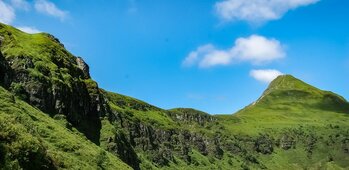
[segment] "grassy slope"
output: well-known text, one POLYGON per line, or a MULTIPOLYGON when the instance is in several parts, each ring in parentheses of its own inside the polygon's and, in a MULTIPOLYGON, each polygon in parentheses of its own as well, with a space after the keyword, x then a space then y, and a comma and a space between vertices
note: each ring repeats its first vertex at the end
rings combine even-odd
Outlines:
POLYGON ((287 134, 295 139, 297 143, 295 149, 286 150, 276 149, 273 154, 259 157, 265 166, 272 169, 278 169, 282 168, 295 169, 310 167, 317 169, 321 168, 338 169, 345 167, 349 168, 349 155, 343 152, 343 141, 347 140, 349 135, 349 105, 344 98, 331 92, 320 90, 305 83, 291 76, 287 75, 278 78, 272 82, 268 88, 256 102, 250 105, 233 115, 217 115, 217 117, 224 126, 228 133, 233 134, 247 135, 252 137, 261 134, 267 134, 272 138, 276 139, 285 134, 287 134), (309 136, 313 136, 318 143, 311 155, 306 151, 309 147, 309 136), (308 138, 297 138, 298 133, 305 133, 308 138), (335 157, 333 162, 328 161, 329 157, 335 157), (295 130, 294 134, 290 133, 295 130))
POLYGON ((160 128, 170 129, 171 128, 175 128, 176 123, 167 115, 165 110, 156 107, 134 98, 119 94, 105 91, 103 89, 103 94, 106 96, 109 101, 109 104, 113 110, 122 114, 128 118, 134 121, 138 120, 148 124, 151 124, 159 127, 160 128))
POLYGON ((258 134, 262 130, 269 128, 279 129, 280 127, 285 128, 290 128, 298 125, 317 126, 323 127, 332 123, 341 126, 349 126, 349 104, 345 101, 343 97, 337 95, 331 92, 320 90, 297 79, 291 76, 287 75, 286 76, 282 76, 273 81, 268 88, 256 102, 237 112, 234 116, 219 116, 223 122, 225 122, 227 128, 234 132, 239 132, 251 134, 258 134), (236 126, 230 126, 231 122, 236 126), (249 129, 249 131, 245 131, 245 129, 249 129))
POLYGON ((154 126, 154 127, 167 130, 173 129, 178 130, 187 130, 191 132, 204 133, 211 136, 218 131, 221 126, 213 126, 217 123, 213 123, 215 122, 205 124, 205 126, 200 126, 197 122, 192 122, 176 121, 169 115, 176 114, 180 115, 185 114, 191 114, 195 116, 199 115, 204 116, 209 116, 207 113, 196 110, 195 109, 179 108, 169 110, 165 110, 149 104, 134 98, 119 94, 102 90, 104 95, 107 97, 112 110, 123 115, 128 119, 134 121, 140 121, 145 124, 154 126), (212 130, 211 127, 217 128, 212 130))
MULTIPOLYGON (((4 41, 2 47, 1 45, 1 50, 8 60, 18 57, 23 57, 21 58, 29 57, 34 61, 35 69, 31 70, 32 74, 38 76, 44 76, 45 72, 51 72, 52 76, 59 76, 58 73, 61 72, 65 76, 69 76, 66 74, 70 71, 76 71, 74 70, 67 70, 67 68, 71 68, 75 67, 77 69, 76 65, 72 64, 75 62, 75 57, 65 49, 63 45, 56 39, 52 36, 48 34, 44 33, 30 34, 25 33, 13 27, 0 23, 0 35, 4 37, 4 41), (66 66, 65 70, 60 70, 62 66, 66 66), (59 63, 60 65, 54 64, 59 63)), ((18 63, 19 66, 22 63, 18 63)))
POLYGON ((77 132, 74 128, 68 129, 69 125, 66 121, 58 116, 56 116, 56 120, 52 118, 22 101, 14 98, 15 97, 0 86, 0 126, 5 128, 0 128, 0 142, 2 151, 6 156, 0 163, 1 167, 6 167, 12 169, 18 166, 23 167, 30 165, 32 160, 28 154, 36 148, 41 148, 43 151, 45 159, 50 160, 55 168, 62 169, 100 169, 104 168, 111 169, 129 169, 129 167, 116 157, 102 149, 86 139, 83 135, 77 132), (2 139, 11 139, 7 141, 2 139))

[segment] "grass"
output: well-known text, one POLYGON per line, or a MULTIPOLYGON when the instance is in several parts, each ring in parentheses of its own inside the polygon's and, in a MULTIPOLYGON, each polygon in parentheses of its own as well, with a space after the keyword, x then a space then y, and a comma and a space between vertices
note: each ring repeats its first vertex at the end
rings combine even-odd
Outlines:
MULTIPOLYGON (((49 82, 54 85, 61 87, 61 86, 68 87, 71 92, 73 85, 85 82, 88 85, 94 86, 95 82, 90 79, 85 79, 81 69, 77 66, 76 57, 66 50, 59 40, 51 35, 46 33, 28 34, 8 25, 2 24, 0 22, 0 35, 4 38, 4 42, 2 43, 1 50, 7 61, 11 61, 11 68, 17 72, 23 72, 29 74, 32 79, 38 82, 48 83, 49 82)), ((25 82, 29 84, 34 82, 25 82)))
POLYGON ((316 127, 329 125, 330 123, 345 127, 349 126, 348 120, 349 114, 348 104, 342 97, 329 92, 320 90, 305 83, 291 76, 282 76, 272 82, 261 98, 254 103, 241 110, 233 116, 218 116, 225 125, 226 128, 233 132, 238 132, 250 134, 257 134, 264 130, 269 128, 272 129, 289 128, 303 125, 316 127), (340 105, 334 109, 330 107, 337 104, 340 105), (244 129, 249 129, 248 131, 244 131, 244 129))
POLYGON ((54 37, 50 35, 45 33, 31 34, 27 34, 8 25, 0 24, 0 33, 4 38, 3 46, 1 46, 1 50, 4 54, 8 60, 19 60, 23 62, 16 62, 18 68, 24 68, 30 65, 25 66, 25 61, 32 60, 33 62, 29 65, 33 64, 36 70, 37 70, 41 73, 47 74, 51 71, 54 76, 54 73, 61 72, 60 68, 64 67, 68 68, 72 71, 74 66, 73 63, 75 63, 75 57, 64 49, 64 48, 54 37))
POLYGON ((103 90, 103 93, 107 98, 112 109, 120 113, 128 119, 135 121, 140 121, 146 124, 157 126, 157 127, 162 128, 168 129, 175 128, 177 124, 167 115, 165 110, 156 107, 139 100, 126 96, 114 93, 108 92, 103 90))
POLYGON ((0 167, 6 167, 10 169, 21 167, 27 170, 31 163, 38 167, 42 165, 56 169, 130 169, 128 166, 115 156, 97 146, 88 140, 74 128, 70 130, 66 127, 67 122, 58 121, 50 117, 46 114, 32 107, 26 103, 18 99, 1 87, 0 88, 0 127, 0 149, 5 157, 1 157, 0 167), (32 162, 35 157, 43 157, 36 164, 32 162), (29 155, 34 155, 34 158, 29 155))

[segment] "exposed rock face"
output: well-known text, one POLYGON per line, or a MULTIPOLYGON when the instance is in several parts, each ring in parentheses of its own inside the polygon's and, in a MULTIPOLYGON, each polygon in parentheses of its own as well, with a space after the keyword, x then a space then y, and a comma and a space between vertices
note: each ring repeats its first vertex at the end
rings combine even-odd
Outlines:
POLYGON ((73 78, 75 80, 67 84, 61 80, 53 79, 49 78, 49 79, 33 77, 27 70, 32 69, 34 65, 30 58, 21 58, 23 59, 16 58, 22 62, 22 67, 14 66, 19 62, 13 60, 9 62, 14 69, 14 76, 12 81, 11 88, 14 92, 19 94, 26 96, 22 98, 32 105, 37 107, 43 111, 52 115, 58 114, 62 114, 66 115, 69 121, 78 128, 81 132, 85 133, 87 137, 93 141, 98 141, 100 128, 99 117, 102 113, 104 111, 101 97, 97 84, 90 80, 80 80, 77 78, 73 78))
POLYGON ((287 150, 295 147, 296 143, 295 139, 291 136, 287 135, 283 135, 281 139, 280 140, 280 147, 285 150, 287 150))
POLYGON ((269 138, 271 137, 265 136, 260 136, 260 138, 259 136, 255 142, 255 149, 256 151, 261 153, 264 154, 271 154, 273 151, 273 141, 269 138))
POLYGON ((60 45, 62 47, 64 47, 64 44, 61 43, 59 39, 52 35, 48 33, 41 33, 44 34, 48 37, 53 41, 60 45))
MULTIPOLYGON (((0 84, 4 86, 4 87, 8 87, 10 83, 10 79, 12 71, 9 65, 8 64, 8 63, 3 56, 2 51, 1 53, 1 48, 0 51, 0 84)), ((4 39, 4 38, 0 36, 0 48, 2 43, 2 42, 4 39)))
MULTIPOLYGON (((156 127, 157 126, 148 125, 140 121, 132 121, 119 114, 119 115, 110 122, 118 122, 117 124, 121 125, 120 129, 124 129, 122 137, 116 137, 111 140, 110 143, 115 143, 116 147, 110 147, 109 151, 114 152, 135 169, 139 168, 139 159, 135 153, 145 153, 148 155, 148 159, 160 167, 168 166, 170 162, 176 161, 175 157, 183 160, 189 164, 196 164, 195 159, 192 158, 191 154, 192 150, 199 151, 202 155, 215 158, 216 159, 222 159, 224 154, 231 154, 236 156, 240 156, 246 161, 263 167, 258 158, 250 153, 259 153, 268 155, 273 153, 276 147, 285 150, 294 149, 296 144, 295 141, 309 141, 309 144, 303 145, 303 147, 307 148, 310 156, 317 142, 308 134, 303 132, 301 129, 297 131, 295 130, 286 131, 285 134, 275 139, 271 136, 267 134, 261 134, 257 137, 245 136, 221 136, 218 134, 213 137, 211 136, 206 136, 201 133, 190 132, 186 130, 172 129, 164 129, 156 127)), ((347 141, 342 144, 344 150, 348 151, 348 143, 347 141)))
POLYGON ((139 168, 139 162, 136 154, 133 154, 133 149, 130 149, 127 144, 120 145, 120 143, 130 143, 132 148, 135 150, 146 153, 149 155, 149 159, 157 165, 161 167, 170 165, 168 163, 175 161, 174 157, 176 156, 184 160, 189 164, 193 163, 192 161, 191 154, 192 148, 204 155, 211 155, 218 159, 222 158, 224 153, 221 144, 219 135, 213 139, 207 136, 205 136, 199 133, 193 133, 186 130, 170 129, 163 129, 155 127, 156 126, 147 125, 139 121, 131 121, 121 115, 117 119, 112 121, 119 123, 125 131, 127 138, 123 139, 119 137, 114 138, 110 143, 116 143, 117 147, 107 148, 112 152, 116 153, 126 162, 135 169, 139 168))
POLYGON ((89 67, 81 57, 78 57, 76 58, 77 66, 83 71, 84 77, 85 78, 87 79, 90 78, 89 67))
POLYGON ((109 144, 107 149, 113 153, 114 153, 119 156, 122 160, 133 168, 133 169, 138 170, 140 169, 139 164, 140 164, 140 160, 138 158, 137 154, 134 150, 132 146, 127 138, 126 134, 122 133, 124 132, 118 131, 120 132, 116 133, 114 137, 109 139, 109 144))
POLYGON ((184 108, 176 108, 178 109, 174 109, 167 113, 171 116, 171 118, 176 121, 186 123, 196 123, 200 125, 200 126, 204 126, 206 123, 213 122, 217 120, 216 118, 208 114, 197 110, 184 108))

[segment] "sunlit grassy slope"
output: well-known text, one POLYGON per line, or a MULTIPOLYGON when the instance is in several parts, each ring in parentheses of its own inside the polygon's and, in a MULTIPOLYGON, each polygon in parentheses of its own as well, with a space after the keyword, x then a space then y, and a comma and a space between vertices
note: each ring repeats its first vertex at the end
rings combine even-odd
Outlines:
POLYGON ((63 116, 58 115, 53 119, 46 114, 16 98, 10 93, 1 87, 0 88, 0 169, 16 169, 20 168, 29 169, 130 169, 128 166, 115 156, 97 146, 93 143, 89 141, 66 121, 63 116))
POLYGON ((344 98, 331 92, 320 90, 297 79, 290 75, 285 75, 279 77, 271 83, 267 89, 258 100, 245 108, 241 110, 232 116, 218 116, 226 124, 226 128, 234 132, 239 132, 251 134, 260 132, 260 130, 271 128, 277 129, 283 127, 293 127, 298 125, 317 126, 324 126, 332 123, 345 126, 349 126, 349 105, 344 98))
POLYGON ((192 118, 196 118, 199 116, 205 117, 207 119, 215 119, 214 116, 210 115, 207 113, 193 109, 187 108, 179 108, 167 110, 162 109, 139 100, 134 98, 119 94, 103 90, 103 94, 105 95, 109 102, 111 109, 118 113, 119 113, 127 119, 133 121, 139 121, 145 124, 159 128, 169 130, 173 129, 180 130, 187 130, 193 132, 202 132, 208 135, 214 135, 215 132, 218 131, 220 126, 216 126, 218 122, 207 122, 200 124, 195 120, 189 121, 188 115, 194 117, 192 118), (185 120, 181 121, 174 118, 179 115, 186 115, 187 117, 184 117, 185 120))
MULTIPOLYGON (((45 33, 29 34, 23 32, 11 26, 0 23, 0 35, 5 39, 1 47, 1 51, 8 60, 10 60, 16 57, 20 57, 24 58, 28 57, 34 61, 35 69, 33 70, 33 74, 44 74, 44 72, 57 72, 62 66, 66 66, 69 70, 60 70, 60 71, 64 72, 65 71, 69 72, 76 71, 73 69, 77 69, 74 64, 75 57, 64 48, 63 44, 60 43, 58 39, 49 34, 45 33), (60 65, 54 64, 59 63, 60 65)), ((19 66, 22 63, 18 63, 19 66)))

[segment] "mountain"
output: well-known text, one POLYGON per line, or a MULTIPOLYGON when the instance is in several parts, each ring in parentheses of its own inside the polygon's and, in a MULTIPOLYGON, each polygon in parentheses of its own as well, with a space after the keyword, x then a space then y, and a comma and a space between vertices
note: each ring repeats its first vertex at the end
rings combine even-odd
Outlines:
POLYGON ((47 33, 27 34, 8 25, 0 24, 0 103, 0 169, 168 169, 339 169, 349 169, 349 103, 342 97, 334 93, 318 89, 290 75, 283 75, 274 80, 258 100, 233 115, 213 115, 190 108, 180 108, 165 110, 134 98, 100 89, 89 73, 89 67, 81 57, 77 57, 67 51, 57 38, 47 33))
POLYGON ((349 111, 349 104, 343 97, 328 91, 323 91, 301 81, 290 75, 282 75, 271 82, 269 86, 258 100, 235 114, 236 117, 250 121, 262 119, 261 120, 268 125, 263 125, 263 128, 270 125, 271 127, 280 124, 280 126, 288 126, 292 127, 295 125, 302 123, 308 125, 323 125, 332 122, 336 122, 336 124, 340 124, 347 125, 346 121, 349 111))

